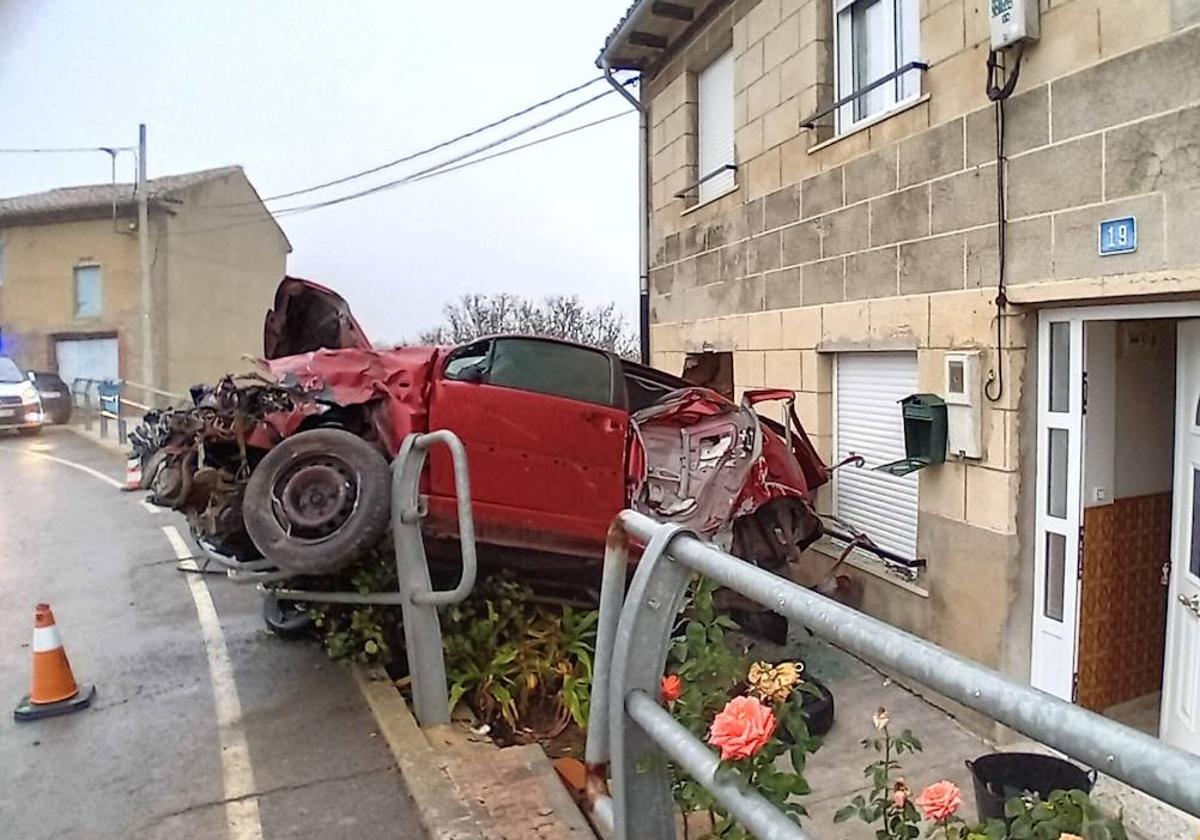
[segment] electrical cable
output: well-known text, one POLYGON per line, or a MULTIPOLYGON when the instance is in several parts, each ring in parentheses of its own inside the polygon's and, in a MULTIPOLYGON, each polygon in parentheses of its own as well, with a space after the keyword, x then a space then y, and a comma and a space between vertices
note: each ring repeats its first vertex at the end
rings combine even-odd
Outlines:
MULTIPOLYGON (((633 112, 629 109, 543 137, 475 159, 452 165, 441 165, 433 171, 422 174, 415 174, 397 182, 395 187, 426 180, 456 171, 518 151, 526 149, 606 123, 633 112)), ((211 227, 179 232, 176 236, 187 236, 213 232, 252 224, 272 222, 281 214, 293 216, 321 207, 298 208, 289 213, 282 210, 266 216, 256 214, 252 217, 243 217, 247 220, 211 227)), ((197 208, 205 211, 213 208, 197 208)))
POLYGON ((406 180, 406 183, 416 182, 446 174, 538 145, 548 141, 570 135, 586 129, 600 125, 634 112, 634 108, 626 110, 567 129, 475 159, 443 168, 431 173, 406 180))
MULTIPOLYGON (((335 186, 380 172, 414 160, 480 134, 528 114, 536 110, 587 88, 605 78, 597 76, 554 95, 529 105, 517 111, 466 132, 387 162, 321 183, 265 197, 261 201, 266 202, 293 197, 335 186)), ((221 205, 226 207, 249 206, 260 202, 250 201, 221 205)))
POLYGON ((616 92, 609 89, 523 128, 476 148, 401 178, 375 185, 356 192, 309 204, 283 208, 272 212, 278 214, 288 214, 332 206, 361 198, 402 185, 443 168, 469 158, 521 136, 562 118, 616 92))
POLYGON ((984 388, 984 395, 991 402, 999 402, 1004 393, 1004 378, 1003 347, 1005 310, 1008 304, 1007 289, 1007 269, 1006 238, 1007 230, 1006 185, 1005 124, 1004 101, 1012 95, 1018 80, 1025 43, 1019 42, 1016 47, 1013 68, 1002 86, 997 84, 998 70, 1008 68, 1001 68, 998 51, 992 50, 989 54, 987 65, 988 72, 986 92, 989 99, 994 102, 996 138, 996 150, 995 171, 997 190, 996 198, 997 218, 997 292, 995 300, 996 310, 996 361, 994 373, 989 376, 984 388))
POLYGON ((0 154, 48 154, 81 153, 100 152, 112 154, 113 152, 128 151, 135 151, 135 146, 98 146, 96 147, 53 147, 31 148, 0 148, 0 154))

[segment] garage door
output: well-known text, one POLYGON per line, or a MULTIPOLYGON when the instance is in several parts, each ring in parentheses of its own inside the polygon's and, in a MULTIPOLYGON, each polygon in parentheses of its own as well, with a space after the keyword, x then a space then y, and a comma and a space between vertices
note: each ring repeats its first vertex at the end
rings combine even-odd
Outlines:
POLYGON ((109 380, 117 380, 119 376, 118 342, 116 338, 98 338, 96 339, 73 339, 56 341, 56 355, 59 376, 72 388, 76 379, 109 380))

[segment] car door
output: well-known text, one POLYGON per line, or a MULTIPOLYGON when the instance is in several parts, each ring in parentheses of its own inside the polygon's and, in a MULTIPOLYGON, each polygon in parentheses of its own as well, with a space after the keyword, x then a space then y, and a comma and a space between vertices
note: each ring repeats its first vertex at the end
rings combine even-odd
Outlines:
MULTIPOLYGON (((452 430, 462 439, 467 452, 476 529, 481 540, 502 545, 582 555, 600 555, 608 524, 625 502, 624 451, 628 420, 612 357, 603 352, 563 342, 525 337, 502 337, 472 344, 451 353, 435 382, 430 411, 430 428, 452 430)), ((433 526, 452 522, 453 473, 448 454, 437 451, 430 459, 430 519, 433 526)))

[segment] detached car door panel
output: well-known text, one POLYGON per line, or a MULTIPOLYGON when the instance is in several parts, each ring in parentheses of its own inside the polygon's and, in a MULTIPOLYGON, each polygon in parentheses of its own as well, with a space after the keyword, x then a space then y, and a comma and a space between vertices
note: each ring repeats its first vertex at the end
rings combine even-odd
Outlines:
MULTIPOLYGON (((498 338, 455 351, 435 383, 431 407, 431 428, 452 429, 463 441, 467 452, 477 535, 483 542, 590 556, 600 555, 609 522, 625 503, 624 449, 629 419, 617 396, 612 359, 605 353, 567 344, 530 338, 498 338)), ((431 455, 430 488, 430 525, 433 531, 454 531, 453 470, 448 454, 436 449, 431 455)))

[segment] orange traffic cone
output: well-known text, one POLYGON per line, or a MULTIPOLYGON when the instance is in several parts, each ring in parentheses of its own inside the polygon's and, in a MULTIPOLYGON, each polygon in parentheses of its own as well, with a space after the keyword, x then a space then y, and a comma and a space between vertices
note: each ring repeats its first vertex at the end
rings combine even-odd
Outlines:
POLYGON ((125 491, 135 491, 141 489, 142 477, 141 459, 135 456, 129 456, 126 463, 125 484, 121 489, 125 491))
POLYGON ((33 665, 31 694, 23 699, 14 712, 16 721, 32 720, 76 711, 88 707, 96 693, 93 685, 81 687, 76 683, 58 633, 50 606, 46 604, 38 604, 35 609, 35 625, 32 643, 33 665))

